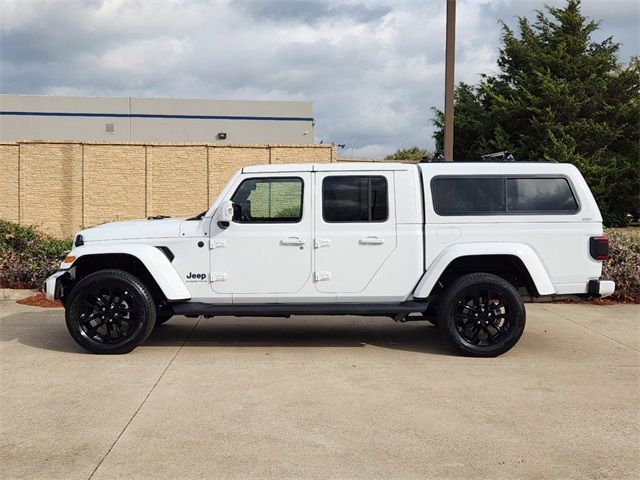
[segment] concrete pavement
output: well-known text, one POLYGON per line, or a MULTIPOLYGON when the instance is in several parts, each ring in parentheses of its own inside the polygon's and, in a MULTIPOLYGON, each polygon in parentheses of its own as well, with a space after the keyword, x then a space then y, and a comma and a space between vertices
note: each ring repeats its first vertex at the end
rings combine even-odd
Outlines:
POLYGON ((97 356, 84 353, 67 334, 61 309, 41 309, 0 301, 0 477, 33 479, 184 478, 329 478, 334 479, 513 478, 640 478, 640 305, 529 304, 526 332, 516 348, 497 359, 475 359, 456 356, 441 342, 437 329, 422 322, 398 325, 385 318, 330 317, 279 319, 172 319, 153 334, 145 345, 124 356, 97 356))

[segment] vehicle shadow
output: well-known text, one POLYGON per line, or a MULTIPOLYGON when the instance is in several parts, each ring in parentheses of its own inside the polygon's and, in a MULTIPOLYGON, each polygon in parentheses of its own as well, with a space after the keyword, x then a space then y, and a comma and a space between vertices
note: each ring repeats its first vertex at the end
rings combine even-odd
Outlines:
MULTIPOLYGON (((426 322, 412 322, 405 324, 397 324, 388 318, 354 317, 336 317, 248 318, 220 317, 208 319, 190 319, 183 317, 175 317, 165 324, 157 327, 144 344, 146 346, 170 346, 185 345, 189 347, 239 347, 243 348, 262 347, 324 347, 362 348, 367 345, 405 351, 449 355, 454 354, 442 341, 437 328, 426 322)), ((67 353, 80 353, 84 352, 70 337, 64 321, 64 314, 59 310, 28 312, 14 314, 0 319, 0 343, 16 341, 22 344, 36 348, 67 353)))
MULTIPOLYGON (((185 344, 189 346, 242 347, 329 347, 360 348, 368 345, 407 351, 451 355, 452 351, 443 342, 437 328, 426 322, 413 322, 399 325, 388 318, 350 317, 293 317, 288 319, 276 318, 243 318, 221 317, 209 319, 200 319, 197 326, 186 340, 185 344)), ((175 339, 182 336, 183 327, 178 319, 172 320, 157 328, 147 341, 147 345, 175 344, 175 339)))

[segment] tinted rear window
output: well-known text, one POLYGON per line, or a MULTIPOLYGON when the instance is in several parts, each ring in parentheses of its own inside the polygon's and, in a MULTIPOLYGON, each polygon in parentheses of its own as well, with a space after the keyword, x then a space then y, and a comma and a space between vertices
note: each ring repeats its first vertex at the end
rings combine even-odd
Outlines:
POLYGON ((507 181, 507 204, 509 212, 573 212, 577 210, 578 205, 566 178, 509 178, 507 181))
POLYGON ((554 214, 572 213, 578 211, 578 205, 567 178, 558 178, 536 177, 530 178, 510 177, 464 177, 437 177, 432 180, 431 185, 435 211, 440 215, 522 214, 554 214))
POLYGON ((477 214, 505 212, 504 197, 504 179, 492 177, 461 177, 459 178, 435 178, 432 184, 434 203, 436 212, 443 215, 454 215, 477 214))

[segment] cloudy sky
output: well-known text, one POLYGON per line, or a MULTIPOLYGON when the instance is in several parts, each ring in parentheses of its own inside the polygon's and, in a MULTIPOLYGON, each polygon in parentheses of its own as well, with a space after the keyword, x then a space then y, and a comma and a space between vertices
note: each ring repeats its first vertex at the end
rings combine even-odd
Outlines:
MULTIPOLYGON (((226 1, 64 1, 0 0, 0 93, 273 100, 313 100, 317 141, 349 144, 345 154, 363 157, 381 157, 400 147, 418 145, 433 148, 431 107, 443 108, 445 0, 419 1, 246 0, 226 1)), ((458 0, 456 81, 476 82, 480 73, 494 71, 499 41, 499 19, 513 26, 518 15, 532 16, 534 10, 542 7, 545 0, 458 0)), ((583 0, 583 13, 603 22, 598 38, 612 37, 622 44, 620 59, 624 61, 639 53, 639 9, 637 0, 583 0)), ((547 0, 547 4, 560 5, 563 0, 547 0)))

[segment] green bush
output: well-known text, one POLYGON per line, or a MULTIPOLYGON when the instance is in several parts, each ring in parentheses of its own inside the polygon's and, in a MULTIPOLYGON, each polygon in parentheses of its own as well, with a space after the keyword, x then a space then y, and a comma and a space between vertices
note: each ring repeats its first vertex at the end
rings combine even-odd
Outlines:
POLYGON ((616 290, 614 294, 611 298, 615 300, 636 303, 640 303, 640 228, 630 227, 629 228, 609 229, 605 230, 606 235, 609 237, 610 243, 609 259, 604 262, 603 272, 603 276, 614 280, 616 284, 616 290))
POLYGON ((32 226, 23 226, 0 219, 0 288, 40 288, 43 281, 52 271, 56 270, 59 264, 71 248, 71 241, 58 239, 42 233, 32 226))

